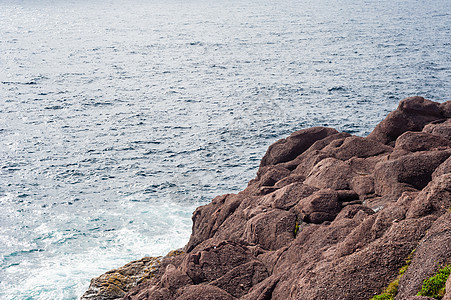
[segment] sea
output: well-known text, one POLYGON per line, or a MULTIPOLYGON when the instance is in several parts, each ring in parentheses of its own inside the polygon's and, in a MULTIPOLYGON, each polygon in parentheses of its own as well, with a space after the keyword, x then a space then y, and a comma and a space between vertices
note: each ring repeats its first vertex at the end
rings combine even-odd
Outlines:
POLYGON ((204 205, 217 195, 240 192, 255 175, 261 158, 270 144, 294 131, 313 126, 327 126, 364 137, 405 97, 417 95, 440 102, 451 99, 451 1, 445 0, 131 0, 0 0, 0 299, 78 299, 88 287, 91 278, 145 256, 158 256, 184 246, 190 237, 192 213, 197 206, 204 205))

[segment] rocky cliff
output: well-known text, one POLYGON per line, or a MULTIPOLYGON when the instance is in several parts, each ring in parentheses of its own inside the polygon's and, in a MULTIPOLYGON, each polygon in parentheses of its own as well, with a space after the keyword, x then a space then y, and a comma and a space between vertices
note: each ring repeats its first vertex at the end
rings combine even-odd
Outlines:
MULTIPOLYGON (((451 101, 439 104, 420 97, 413 97, 402 100, 396 111, 392 112, 365 138, 339 132, 331 128, 317 127, 298 131, 270 146, 262 159, 256 178, 250 181, 247 188, 238 194, 229 194, 216 197, 207 205, 200 207, 194 212, 192 234, 183 252, 172 253, 166 257, 135 262, 94 279, 83 299, 203 299, 332 299, 434 299, 430 296, 451 299, 451 278, 447 281, 448 290, 441 287, 437 295, 424 293, 418 297, 424 281, 451 263, 451 101)), ((439 284, 445 285, 446 275, 439 284)))

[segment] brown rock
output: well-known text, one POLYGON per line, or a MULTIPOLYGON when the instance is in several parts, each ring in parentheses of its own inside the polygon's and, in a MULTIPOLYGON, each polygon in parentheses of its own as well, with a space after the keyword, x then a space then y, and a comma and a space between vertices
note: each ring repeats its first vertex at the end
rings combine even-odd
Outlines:
POLYGON ((350 182, 350 186, 352 190, 354 190, 357 194, 362 195, 373 194, 374 192, 374 177, 370 175, 360 175, 352 178, 350 182))
POLYGON ((297 175, 302 176, 305 178, 309 175, 315 166, 323 160, 331 157, 330 155, 319 150, 314 150, 310 151, 310 148, 309 150, 300 155, 296 160, 298 161, 298 164, 295 170, 293 170, 292 174, 296 174, 297 175))
POLYGON ((445 294, 442 300, 451 300, 451 276, 449 276, 447 281, 446 283, 445 290, 445 294))
POLYGON ((266 300, 271 299, 272 294, 275 287, 279 281, 280 277, 281 276, 272 276, 258 284, 253 287, 248 294, 240 298, 240 299, 245 300, 266 300))
POLYGON ((432 174, 437 167, 449 157, 451 152, 447 150, 448 151, 439 151, 417 152, 402 156, 394 160, 382 161, 376 165, 374 174, 375 182, 375 192, 380 195, 400 195, 402 192, 415 189, 420 190, 424 188, 431 179, 432 174))
POLYGON ((261 161, 260 167, 291 161, 306 150, 317 141, 322 139, 330 135, 338 133, 335 129, 322 127, 315 127, 297 131, 289 136, 288 138, 280 140, 270 146, 261 161))
POLYGON ((221 277, 236 267, 248 262, 252 259, 252 255, 249 250, 236 243, 224 241, 216 245, 205 248, 195 253, 189 253, 185 258, 181 266, 181 271, 187 274, 196 285, 203 282, 210 282, 221 277))
POLYGON ((262 161, 256 179, 250 181, 247 188, 236 195, 231 194, 217 197, 209 204, 198 208, 193 215, 193 231, 186 249, 189 253, 163 259, 153 277, 128 292, 124 299, 234 299, 263 300, 310 299, 341 300, 368 299, 381 292, 397 277, 411 251, 416 248, 411 264, 399 282, 398 300, 427 298, 415 296, 424 280, 436 272, 440 264, 449 264, 451 260, 451 148, 449 137, 451 102, 439 104, 420 97, 412 97, 402 101, 395 112, 390 113, 367 138, 355 137, 322 127, 298 131, 290 136, 271 145, 262 161))
POLYGON ((405 300, 435 300, 437 299, 429 297, 423 296, 409 296, 409 297, 402 299, 405 300))
POLYGON ((439 106, 443 116, 446 118, 451 118, 451 101, 448 101, 441 103, 439 106))
POLYGON ((293 173, 301 175, 306 176, 310 173, 312 169, 317 163, 323 159, 334 156, 333 152, 324 150, 327 146, 331 144, 335 145, 339 145, 343 143, 344 139, 351 136, 350 134, 346 133, 336 133, 317 141, 309 148, 293 160, 292 164, 296 166, 293 173))
POLYGON ((170 300, 174 299, 171 293, 168 289, 162 288, 157 287, 159 286, 152 285, 148 286, 145 284, 143 284, 134 289, 128 293, 127 294, 123 299, 126 300, 170 300))
POLYGON ((273 186, 276 182, 281 180, 289 175, 290 175, 290 171, 287 169, 281 166, 277 166, 269 165, 271 166, 266 166, 259 169, 259 171, 257 175, 257 178, 259 178, 260 184, 262 186, 273 186))
POLYGON ((415 246, 422 233, 424 233, 430 225, 430 220, 425 219, 420 222, 405 220, 398 223, 394 223, 389 231, 387 230, 383 236, 351 254, 335 260, 328 261, 326 260, 311 266, 309 273, 304 273, 297 277, 294 293, 296 299, 369 299, 373 295, 378 293, 396 277, 399 269, 404 263, 405 258, 415 246))
POLYGON ((150 280, 159 270, 162 261, 162 257, 145 257, 140 260, 131 262, 117 269, 112 270, 98 277, 92 279, 88 290, 83 295, 80 299, 94 299, 98 300, 121 299, 125 296, 126 293, 139 284, 150 280))
POLYGON ((321 190, 316 192, 312 195, 308 197, 303 199, 295 206, 294 210, 299 217, 305 222, 319 224, 325 221, 331 221, 337 216, 341 209, 341 206, 338 201, 338 192, 331 190, 321 190))
POLYGON ((451 208, 451 173, 450 173, 437 177, 432 181, 428 185, 428 186, 421 191, 412 203, 408 212, 407 217, 412 218, 416 218, 427 215, 436 214, 442 214, 451 208))
MULTIPOLYGON (((424 125, 423 132, 432 134, 446 139, 451 140, 451 119, 441 119, 443 120, 438 120, 430 123, 425 126, 424 125)), ((448 102, 451 103, 451 101, 448 102)))
POLYGON ((314 167, 311 172, 307 176, 304 182, 305 184, 321 189, 329 188, 331 189, 340 190, 349 189, 350 185, 350 181, 352 178, 352 171, 351 167, 347 163, 337 159, 333 158, 327 158, 322 160, 317 164, 314 167))
POLYGON ((425 237, 418 243, 411 264, 401 279, 399 283, 397 299, 403 299, 411 296, 415 296, 421 289, 422 284, 424 280, 434 275, 437 271, 440 265, 451 263, 451 213, 448 212, 434 222, 432 226, 428 231, 425 237))
POLYGON ((435 178, 445 174, 451 173, 451 155, 447 160, 440 165, 436 169, 433 173, 432 175, 432 179, 436 179, 435 178))
POLYGON ((248 293, 251 288, 268 277, 268 273, 264 265, 260 262, 256 260, 238 266, 227 273, 223 276, 210 283, 211 285, 216 286, 224 290, 233 296, 238 298, 248 293))
POLYGON ((280 180, 275 183, 274 187, 278 189, 282 188, 293 183, 302 183, 305 179, 305 177, 301 175, 295 174, 290 174, 290 175, 280 180))
POLYGON ((418 114, 423 115, 428 115, 436 117, 442 117, 442 111, 441 106, 439 103, 428 100, 422 97, 415 96, 417 97, 410 97, 400 101, 397 111, 398 110, 407 114, 418 115, 418 114))
POLYGON ((216 197, 210 204, 199 207, 194 212, 192 217, 193 225, 192 233, 189 242, 185 248, 188 253, 190 251, 201 242, 209 238, 213 237, 215 233, 225 220, 237 209, 240 204, 240 197, 236 195, 227 194, 229 195, 220 196, 216 197))
POLYGON ((164 274, 161 278, 161 283, 162 287, 172 291, 173 293, 178 289, 181 287, 188 285, 192 285, 194 283, 193 282, 189 276, 185 273, 175 266, 171 264, 169 264, 166 268, 164 274))
POLYGON ((284 246, 294 239, 294 230, 296 222, 296 215, 291 212, 283 210, 270 208, 267 212, 261 213, 253 217, 246 223, 245 232, 245 238, 248 243, 255 244, 259 244, 263 249, 274 250, 284 246))
POLYGON ((395 150, 401 149, 413 152, 418 151, 424 151, 433 150, 446 149, 451 147, 451 140, 435 135, 423 132, 414 132, 408 131, 399 136, 395 144, 395 150))
POLYGON ((318 190, 318 189, 302 183, 296 182, 284 187, 274 192, 263 197, 259 203, 266 206, 270 206, 274 208, 280 209, 287 210, 295 205, 302 199, 309 196, 318 190))
POLYGON ((353 158, 365 158, 385 153, 389 153, 393 151, 393 148, 385 145, 377 141, 361 137, 352 136, 346 138, 340 143, 336 144, 332 143, 325 147, 323 151, 328 152, 336 158, 342 160, 347 160, 353 158))
POLYGON ((443 111, 440 107, 440 104, 420 97, 410 97, 401 101, 396 111, 392 112, 380 123, 376 127, 367 138, 376 140, 384 144, 388 144, 394 141, 402 134, 407 131, 421 131, 425 125, 433 121, 444 118, 443 111))
POLYGON ((217 287, 209 285, 190 285, 180 291, 180 295, 174 299, 179 300, 232 300, 237 298, 232 296, 225 291, 217 287))

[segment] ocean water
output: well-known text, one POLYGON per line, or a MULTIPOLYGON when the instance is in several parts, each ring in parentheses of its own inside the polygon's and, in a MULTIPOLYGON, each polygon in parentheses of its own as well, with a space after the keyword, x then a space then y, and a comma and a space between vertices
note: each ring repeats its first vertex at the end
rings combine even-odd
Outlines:
POLYGON ((78 299, 87 288, 92 277, 146 255, 158 256, 185 245, 191 230, 191 215, 195 207, 208 203, 215 195, 241 191, 255 175, 261 157, 272 142, 298 129, 321 125, 364 136, 407 96, 420 95, 435 101, 449 100, 451 88, 451 2, 447 0, 426 1, 414 0, 335 0, 274 1, 263 0, 187 1, 139 0, 39 0, 0 0, 0 299, 78 299))

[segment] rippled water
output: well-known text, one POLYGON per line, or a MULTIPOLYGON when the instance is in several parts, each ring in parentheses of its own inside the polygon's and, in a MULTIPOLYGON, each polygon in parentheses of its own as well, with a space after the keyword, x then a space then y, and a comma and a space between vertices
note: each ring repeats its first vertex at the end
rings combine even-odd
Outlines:
POLYGON ((277 139, 301 128, 323 125, 364 136, 404 97, 418 94, 439 102, 450 96, 450 51, 451 5, 448 0, 426 1, 360 1, 354 0, 320 1, 240 0, 222 1, 102 0, 96 1, 0 0, 0 299, 76 299, 88 287, 90 278, 145 255, 161 255, 186 243, 191 229, 191 214, 195 207, 206 203, 217 194, 240 191, 254 175, 267 146, 277 139))

